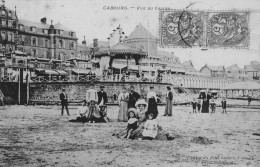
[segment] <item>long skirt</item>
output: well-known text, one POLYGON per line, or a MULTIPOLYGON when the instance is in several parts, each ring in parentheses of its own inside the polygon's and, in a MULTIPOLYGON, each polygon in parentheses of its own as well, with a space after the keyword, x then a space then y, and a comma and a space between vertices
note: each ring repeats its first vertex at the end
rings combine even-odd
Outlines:
POLYGON ((148 103, 148 109, 146 113, 147 119, 148 117, 148 116, 151 112, 153 114, 153 118, 154 120, 157 116, 158 114, 157 101, 156 103, 155 98, 149 98, 148 103))
POLYGON ((172 100, 169 100, 167 97, 166 102, 165 112, 164 115, 167 115, 172 116, 172 100))
POLYGON ((201 113, 209 113, 209 101, 207 100, 205 101, 203 101, 202 104, 202 108, 201 113))
POLYGON ((120 107, 118 117, 118 121, 120 121, 127 122, 128 120, 128 103, 124 101, 121 101, 120 103, 120 107))

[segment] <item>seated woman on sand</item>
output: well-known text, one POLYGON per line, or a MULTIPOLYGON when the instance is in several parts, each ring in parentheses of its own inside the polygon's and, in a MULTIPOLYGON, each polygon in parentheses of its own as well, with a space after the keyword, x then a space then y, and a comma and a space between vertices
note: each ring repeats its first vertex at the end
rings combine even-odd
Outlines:
POLYGON ((86 116, 87 113, 89 113, 89 107, 87 105, 86 100, 83 100, 80 107, 78 108, 77 113, 77 118, 74 120, 69 120, 69 122, 83 122, 83 123, 88 121, 87 117, 86 116))

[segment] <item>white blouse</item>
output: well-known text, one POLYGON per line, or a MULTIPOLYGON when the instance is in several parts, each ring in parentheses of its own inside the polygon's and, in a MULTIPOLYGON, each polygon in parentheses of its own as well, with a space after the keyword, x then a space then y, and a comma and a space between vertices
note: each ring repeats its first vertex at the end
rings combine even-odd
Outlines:
POLYGON ((148 102, 150 97, 151 98, 154 97, 157 102, 157 98, 156 93, 157 92, 151 91, 147 94, 147 98, 148 102))

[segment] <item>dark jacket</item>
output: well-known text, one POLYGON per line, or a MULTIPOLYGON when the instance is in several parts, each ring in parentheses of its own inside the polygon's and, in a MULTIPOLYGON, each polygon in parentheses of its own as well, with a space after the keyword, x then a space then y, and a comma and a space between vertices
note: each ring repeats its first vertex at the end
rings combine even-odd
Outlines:
POLYGON ((133 93, 129 93, 129 97, 128 108, 135 108, 135 105, 137 101, 140 97, 140 95, 138 93, 134 91, 133 93))
POLYGON ((67 99, 68 97, 66 93, 61 93, 60 96, 61 104, 64 105, 68 103, 67 99), (65 95, 66 95, 66 96, 65 97, 65 95))
POLYGON ((172 100, 173 99, 173 95, 172 91, 169 91, 168 96, 169 100, 172 100))
POLYGON ((108 101, 106 92, 102 91, 104 92, 99 91, 98 93, 97 91, 98 97, 98 106, 101 102, 103 97, 103 99, 105 105, 108 101))

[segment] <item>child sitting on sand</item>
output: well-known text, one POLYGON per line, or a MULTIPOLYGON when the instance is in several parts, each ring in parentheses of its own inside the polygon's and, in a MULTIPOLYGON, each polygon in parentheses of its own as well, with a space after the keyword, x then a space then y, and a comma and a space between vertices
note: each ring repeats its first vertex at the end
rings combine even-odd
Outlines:
POLYGON ((196 109, 197 103, 195 98, 194 97, 192 103, 191 101, 193 112, 194 113, 196 113, 196 109))
POLYGON ((212 96, 212 100, 211 98, 210 103, 211 113, 215 113, 216 105, 216 104, 212 96))
POLYGON ((156 121, 155 120, 154 118, 153 120, 153 115, 151 112, 148 116, 148 120, 145 122, 144 127, 144 132, 143 130, 142 135, 143 137, 139 140, 150 140, 154 139, 157 135, 158 131, 158 125, 156 121))
POLYGON ((224 97, 221 102, 223 111, 221 112, 223 113, 227 113, 226 110, 226 99, 224 97))
POLYGON ((126 136, 128 140, 129 139, 132 132, 133 131, 137 129, 138 127, 138 118, 137 120, 135 110, 136 109, 133 108, 129 109, 128 113, 129 115, 129 117, 127 129, 127 133, 120 138, 125 138, 126 136))

